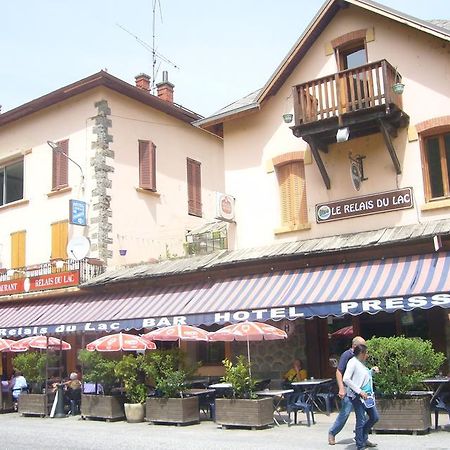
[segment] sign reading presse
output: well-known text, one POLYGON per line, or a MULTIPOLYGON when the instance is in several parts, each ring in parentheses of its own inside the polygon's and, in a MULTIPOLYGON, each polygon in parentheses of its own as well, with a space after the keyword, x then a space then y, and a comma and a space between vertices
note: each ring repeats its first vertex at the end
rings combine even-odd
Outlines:
POLYGON ((317 223, 321 223, 344 219, 361 216, 411 208, 414 206, 413 201, 413 191, 411 187, 378 193, 341 200, 318 204, 316 206, 316 219, 317 223))

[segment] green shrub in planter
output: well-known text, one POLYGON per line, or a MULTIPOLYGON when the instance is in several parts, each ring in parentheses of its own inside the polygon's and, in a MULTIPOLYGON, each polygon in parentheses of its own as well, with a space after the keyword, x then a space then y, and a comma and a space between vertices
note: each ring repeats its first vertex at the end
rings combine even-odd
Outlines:
POLYGON ((86 350, 80 350, 78 357, 79 361, 83 364, 83 381, 102 384, 105 391, 107 393, 116 379, 115 371, 116 361, 107 358, 98 352, 90 352, 86 350))
POLYGON ((146 362, 144 355, 125 355, 119 362, 115 364, 115 376, 123 382, 126 392, 126 396, 130 403, 139 403, 144 404, 147 396, 147 388, 145 384, 146 362))
POLYGON ((22 372, 28 384, 37 383, 35 384, 40 384, 45 381, 46 365, 47 357, 45 353, 41 353, 33 351, 28 352, 19 354, 14 357, 13 364, 14 368, 22 372))
POLYGON ((445 360, 445 356, 441 353, 435 352, 430 341, 425 341, 419 338, 408 338, 403 337, 385 337, 373 338, 367 341, 369 357, 369 366, 378 366, 380 370, 379 374, 374 374, 374 382, 377 390, 384 396, 396 398, 400 398, 405 396, 406 392, 412 390, 422 383, 420 382, 426 378, 435 375, 445 360))
POLYGON ((225 369, 225 374, 222 380, 227 383, 231 383, 232 387, 233 397, 240 399, 249 399, 258 397, 254 394, 255 388, 255 383, 250 374, 250 367, 245 357, 241 355, 237 357, 236 363, 234 365, 230 360, 226 359, 223 362, 225 369))

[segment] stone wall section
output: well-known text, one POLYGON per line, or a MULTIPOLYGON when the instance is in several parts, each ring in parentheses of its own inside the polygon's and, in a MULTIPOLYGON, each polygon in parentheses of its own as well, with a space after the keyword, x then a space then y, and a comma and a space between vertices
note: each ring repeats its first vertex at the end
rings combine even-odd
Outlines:
POLYGON ((91 206, 91 219, 90 223, 91 231, 90 235, 91 239, 91 253, 96 257, 103 261, 107 264, 109 259, 112 258, 112 251, 110 247, 113 242, 112 225, 109 219, 112 217, 111 198, 110 191, 112 187, 112 182, 109 175, 114 172, 113 162, 114 158, 114 151, 110 149, 110 145, 113 141, 113 136, 108 133, 113 121, 109 118, 111 111, 106 100, 101 100, 95 103, 97 110, 97 115, 94 119, 93 133, 98 138, 92 144, 92 148, 94 155, 91 159, 91 165, 93 184, 91 206))

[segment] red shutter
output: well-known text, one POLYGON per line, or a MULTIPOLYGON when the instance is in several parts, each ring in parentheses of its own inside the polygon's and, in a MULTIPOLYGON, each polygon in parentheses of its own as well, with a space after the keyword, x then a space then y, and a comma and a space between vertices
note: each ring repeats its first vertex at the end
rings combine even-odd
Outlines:
POLYGON ((201 190, 201 163, 197 161, 187 158, 187 173, 188 195, 188 212, 189 214, 201 217, 202 215, 201 190))
POLYGON ((52 181, 52 190, 57 190, 68 186, 68 160, 67 156, 69 156, 69 140, 65 140, 57 143, 58 145, 58 150, 53 150, 53 158, 52 181), (65 155, 61 154, 62 151, 65 155))
POLYGON ((141 188, 156 191, 156 147, 153 142, 147 141, 139 141, 139 185, 141 188))

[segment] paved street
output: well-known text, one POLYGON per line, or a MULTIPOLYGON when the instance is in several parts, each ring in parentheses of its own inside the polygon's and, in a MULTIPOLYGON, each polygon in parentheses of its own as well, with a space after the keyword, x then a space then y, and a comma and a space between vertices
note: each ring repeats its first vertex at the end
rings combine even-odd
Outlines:
MULTIPOLYGON (((220 430, 213 422, 203 422, 199 425, 183 427, 119 422, 109 423, 98 421, 82 421, 79 417, 60 419, 21 417, 16 413, 0 415, 1 449, 6 450, 32 449, 36 450, 93 449, 213 449, 295 449, 332 449, 327 443, 327 430, 335 415, 328 417, 321 414, 317 414, 317 424, 309 428, 303 424, 288 428, 287 425, 256 431, 235 429, 231 430, 220 430)), ((404 449, 439 450, 450 449, 450 427, 446 426, 444 430, 421 436, 401 435, 372 435, 371 440, 377 442, 379 450, 404 449)), ((355 450, 352 438, 352 431, 354 422, 352 418, 338 438, 335 450, 355 450)), ((448 424, 448 417, 442 415, 439 422, 448 424)))

